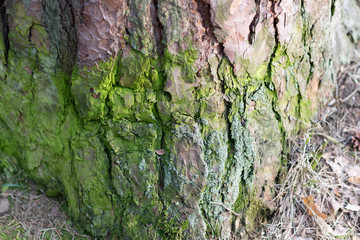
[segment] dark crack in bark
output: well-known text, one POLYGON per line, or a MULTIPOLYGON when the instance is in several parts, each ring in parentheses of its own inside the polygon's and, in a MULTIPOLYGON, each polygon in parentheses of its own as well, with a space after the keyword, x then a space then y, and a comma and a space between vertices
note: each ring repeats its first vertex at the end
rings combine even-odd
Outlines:
POLYGON ((314 69, 314 63, 312 59, 312 54, 311 56, 312 49, 311 44, 309 44, 307 43, 307 39, 312 39, 313 35, 313 30, 315 26, 316 22, 311 25, 310 30, 309 27, 309 20, 306 16, 306 12, 304 4, 304 0, 301 0, 301 7, 300 9, 303 22, 303 29, 302 38, 303 46, 308 48, 305 54, 308 56, 310 66, 309 73, 309 74, 306 80, 306 85, 308 85, 313 75, 314 69))
MULTIPOLYGON (((278 28, 277 23, 278 25, 279 20, 276 14, 275 10, 275 6, 278 2, 279 3, 281 2, 277 0, 269 0, 271 1, 271 5, 270 10, 272 17, 273 21, 273 25, 275 33, 274 37, 275 41, 275 45, 272 53, 270 57, 270 60, 268 66, 268 79, 271 83, 272 85, 272 63, 278 49, 279 45, 279 35, 278 28)), ((268 86, 267 86, 268 88, 270 87, 268 86)), ((276 93, 276 90, 275 91, 276 93)))
MULTIPOLYGON (((211 9, 210 4, 203 0, 194 0, 197 4, 197 10, 200 14, 202 19, 202 26, 206 29, 206 33, 213 42, 216 47, 217 44, 218 55, 222 61, 228 61, 232 69, 233 70, 234 68, 233 64, 229 60, 225 53, 223 43, 218 41, 216 37, 214 32, 214 28, 213 24, 211 20, 211 9)), ((231 136, 231 122, 229 118, 232 105, 232 103, 224 99, 225 109, 223 117, 226 121, 229 146, 228 153, 233 156, 233 151, 235 148, 235 142, 231 136)), ((224 97, 226 94, 226 84, 223 79, 220 83, 220 89, 224 97)), ((219 69, 222 63, 219 63, 217 71, 218 75, 218 79, 222 79, 219 75, 219 69)), ((224 196, 222 196, 222 200, 224 200, 224 196)), ((232 75, 234 73, 232 70, 232 75)), ((257 0, 255 1, 261 1, 257 0)))
POLYGON ((164 53, 165 46, 164 43, 164 35, 165 37, 164 31, 164 27, 159 19, 158 12, 158 0, 152 0, 152 4, 151 9, 152 13, 153 29, 154 33, 153 33, 156 40, 156 51, 158 56, 162 56, 164 53))
POLYGON ((259 21, 260 17, 260 0, 255 0, 256 8, 256 13, 250 25, 249 26, 248 42, 251 46, 252 45, 255 39, 255 33, 256 27, 259 21))
POLYGON ((276 4, 279 6, 281 2, 281 0, 270 0, 271 2, 271 7, 270 9, 273 20, 273 26, 275 31, 275 35, 276 49, 279 42, 279 34, 277 25, 279 21, 278 17, 275 11, 275 8, 276 4))
MULTIPOLYGON (((332 18, 335 12, 335 8, 336 0, 331 0, 331 9, 330 7, 331 14, 331 18, 332 18)), ((357 2, 358 4, 358 1, 354 1, 357 2)))
POLYGON ((211 9, 210 4, 206 2, 203 0, 195 0, 195 1, 197 4, 197 9, 196 9, 200 14, 202 20, 202 24, 205 29, 205 32, 208 37, 214 42, 216 42, 216 38, 214 33, 214 29, 213 25, 211 21, 211 9))
POLYGON ((28 40, 31 44, 32 40, 32 33, 34 25, 33 23, 29 28, 28 40))
MULTIPOLYGON (((162 156, 156 155, 158 167, 159 174, 157 184, 158 185, 157 194, 161 203, 163 208, 166 210, 167 206, 165 202, 166 196, 164 196, 165 178, 165 174, 164 159, 162 159, 162 156)), ((162 129, 160 142, 161 144, 161 149, 165 149, 166 144, 164 127, 165 127, 163 123, 162 125, 162 129)))
MULTIPOLYGON (((75 100, 71 90, 72 83, 71 78, 74 67, 77 57, 78 40, 77 35, 78 33, 75 25, 77 16, 76 11, 76 7, 73 3, 73 1, 58 1, 63 10, 60 12, 58 17, 64 21, 58 22, 59 26, 55 27, 50 27, 46 25, 50 38, 54 37, 50 31, 55 29, 55 34, 62 34, 61 39, 66 39, 67 43, 63 43, 63 48, 58 48, 56 53, 58 58, 59 63, 63 65, 62 67, 68 75, 63 81, 66 81, 64 95, 66 101, 64 109, 64 116, 66 116, 67 108, 72 108, 75 104, 75 100)), ((44 4, 43 9, 45 15, 54 11, 44 4)), ((49 24, 46 20, 48 17, 51 22, 51 16, 44 17, 45 23, 49 24)), ((75 107, 74 110, 78 118, 79 116, 78 109, 75 107)), ((81 1, 77 1, 77 6, 84 3, 81 1)), ((53 40, 53 44, 58 44, 55 42, 60 40, 59 39, 53 40)), ((63 121, 62 125, 65 123, 63 121)), ((62 120, 65 121, 65 118, 62 120)), ((31 28, 30 33, 31 35, 31 28)))
POLYGON ((0 11, 1 17, 2 32, 5 49, 5 61, 4 65, 6 66, 8 61, 8 55, 10 47, 9 36, 8 38, 9 30, 8 19, 6 11, 6 0, 2 0, 0 1, 1 7, 0 11))
MULTIPOLYGON (((266 82, 265 81, 265 86, 271 91, 273 92, 275 97, 272 101, 272 111, 274 114, 276 121, 277 119, 279 129, 281 134, 281 143, 282 147, 281 156, 281 163, 284 163, 286 158, 287 152, 286 131, 284 127, 282 119, 278 109, 277 108, 278 96, 277 91, 272 79, 272 71, 273 61, 278 50, 280 46, 279 35, 278 25, 279 21, 278 16, 276 13, 275 8, 276 4, 279 8, 279 4, 280 6, 282 0, 269 0, 271 1, 271 5, 270 10, 272 16, 273 22, 274 31, 275 31, 274 37, 275 41, 275 45, 269 61, 267 72, 268 78, 266 82)), ((280 173, 279 171, 278 174, 280 173)))
POLYGON ((58 65, 67 72, 71 74, 75 61, 76 57, 77 41, 77 34, 75 28, 74 16, 72 11, 72 6, 69 1, 63 0, 43 0, 42 5, 44 16, 43 21, 45 25, 50 38, 51 52, 57 56, 58 65))

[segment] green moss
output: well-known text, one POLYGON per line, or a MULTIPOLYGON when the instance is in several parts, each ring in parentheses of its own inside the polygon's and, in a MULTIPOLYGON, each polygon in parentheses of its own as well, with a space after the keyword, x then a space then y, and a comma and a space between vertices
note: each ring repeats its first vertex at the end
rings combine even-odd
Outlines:
POLYGON ((313 109, 313 105, 310 99, 302 99, 300 102, 301 121, 301 126, 303 126, 305 128, 309 126, 311 122, 311 118, 315 115, 316 111, 317 113, 316 109, 313 109))
POLYGON ((196 77, 195 75, 196 73, 194 67, 194 63, 197 58, 197 52, 196 50, 192 48, 188 48, 188 49, 177 54, 172 54, 167 50, 165 51, 164 56, 165 64, 164 68, 165 72, 169 69, 173 68, 175 66, 179 66, 183 75, 182 75, 186 83, 192 83, 194 82, 196 77))
POLYGON ((108 112, 108 107, 106 103, 107 98, 110 90, 115 83, 115 76, 117 75, 118 65, 117 60, 110 60, 107 62, 100 62, 97 66, 80 68, 75 66, 71 79, 72 84, 71 88, 71 92, 74 99, 76 108, 80 117, 85 120, 90 120, 105 119, 108 112))
POLYGON ((14 156, 10 157, 3 152, 5 150, 1 149, 0 148, 1 153, 0 151, 0 172, 2 175, 3 173, 6 178, 9 178, 14 175, 20 170, 18 165, 19 165, 16 158, 14 156))
POLYGON ((130 89, 126 88, 123 88, 117 87, 112 89, 111 89, 109 93, 109 100, 112 111, 113 120, 124 119, 134 119, 134 113, 131 108, 134 104, 135 97, 134 96, 134 91, 130 89))
POLYGON ((237 212, 237 213, 245 210, 248 205, 250 200, 249 195, 249 189, 247 188, 245 183, 239 185, 239 193, 237 198, 233 206, 235 212, 237 212))
POLYGON ((233 72, 233 68, 227 58, 224 58, 221 62, 218 70, 218 74, 221 80, 224 81, 224 84, 227 88, 232 89, 237 89, 241 87, 238 81, 233 72))
POLYGON ((254 194, 250 195, 250 206, 246 209, 245 218, 246 229, 248 232, 252 232, 256 230, 256 228, 260 227, 259 223, 263 223, 270 213, 268 207, 264 204, 262 200, 258 200, 260 199, 254 194))
POLYGON ((138 89, 146 87, 151 87, 152 84, 148 78, 150 76, 150 70, 152 59, 148 57, 141 53, 134 50, 131 50, 129 54, 124 58, 120 60, 118 77, 120 86, 125 87, 132 89, 138 89))
POLYGON ((178 221, 179 217, 180 216, 177 216, 170 218, 167 213, 166 211, 165 211, 157 224, 157 228, 159 229, 159 233, 161 238, 170 239, 183 239, 184 230, 185 232, 189 227, 189 220, 187 219, 184 221, 180 222, 178 221))

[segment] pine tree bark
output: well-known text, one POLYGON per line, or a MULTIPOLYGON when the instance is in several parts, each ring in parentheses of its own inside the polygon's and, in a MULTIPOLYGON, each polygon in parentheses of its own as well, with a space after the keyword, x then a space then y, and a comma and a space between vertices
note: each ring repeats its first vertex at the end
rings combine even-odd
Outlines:
POLYGON ((63 195, 67 200, 70 215, 93 236, 117 236, 121 238, 147 239, 183 237, 189 239, 221 238, 228 239, 253 229, 259 221, 273 210, 271 202, 275 194, 274 184, 286 173, 287 138, 308 127, 319 108, 331 97, 339 65, 349 63, 353 47, 360 41, 360 4, 358 0, 323 0, 317 1, 295 0, 83 0, 1 0, 0 76, 0 165, 4 174, 10 175, 23 169, 25 174, 46 188, 49 196, 63 195))

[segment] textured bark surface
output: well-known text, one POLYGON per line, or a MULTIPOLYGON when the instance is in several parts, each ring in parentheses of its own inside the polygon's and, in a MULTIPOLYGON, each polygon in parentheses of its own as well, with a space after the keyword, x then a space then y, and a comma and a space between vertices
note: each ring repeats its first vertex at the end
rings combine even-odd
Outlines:
POLYGON ((134 239, 172 238, 181 236, 190 239, 220 238, 227 239, 254 228, 255 223, 271 211, 275 184, 286 170, 286 139, 308 125, 319 107, 331 97, 337 67, 350 61, 353 47, 360 39, 360 4, 358 0, 317 1, 293 0, 154 0, 15 0, 1 1, 0 78, 0 165, 3 172, 9 175, 23 169, 28 176, 46 187, 48 196, 65 195, 71 216, 95 237, 109 235, 134 239))

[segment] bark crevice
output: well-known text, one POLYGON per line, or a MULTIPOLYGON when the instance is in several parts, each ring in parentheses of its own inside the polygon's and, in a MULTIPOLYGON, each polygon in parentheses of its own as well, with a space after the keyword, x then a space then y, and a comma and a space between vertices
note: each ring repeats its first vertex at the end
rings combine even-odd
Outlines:
POLYGON ((279 33, 277 23, 278 25, 279 20, 275 10, 276 4, 279 6, 281 2, 281 0, 269 0, 271 1, 271 5, 270 9, 273 20, 273 25, 275 33, 275 43, 276 45, 275 47, 276 49, 279 42, 279 33))
POLYGON ((8 38, 9 30, 8 19, 6 11, 6 0, 1 0, 0 3, 1 8, 0 11, 2 28, 2 32, 5 49, 5 61, 4 65, 7 65, 8 60, 8 56, 10 47, 9 36, 8 38))
POLYGON ((249 26, 248 42, 251 46, 252 45, 255 39, 255 33, 256 27, 259 21, 260 17, 260 0, 255 0, 256 8, 256 13, 254 17, 249 26))
MULTIPOLYGON (((335 12, 335 8, 336 0, 331 0, 331 9, 330 7, 331 14, 331 18, 332 18, 335 12)), ((358 1, 354 1, 357 2, 358 4, 358 1)))
POLYGON ((153 28, 154 34, 156 41, 156 51, 158 56, 162 56, 164 53, 165 46, 163 40, 164 42, 164 27, 159 19, 158 13, 159 15, 158 6, 158 0, 152 0, 153 8, 154 6, 153 17, 153 28))
POLYGON ((44 14, 43 22, 46 27, 48 33, 50 37, 50 48, 53 54, 57 57, 58 65, 64 70, 68 73, 71 73, 77 56, 77 33, 75 29, 75 17, 73 14, 73 7, 68 1, 62 0, 57 1, 53 0, 43 0, 42 3, 42 7, 44 14))
POLYGON ((196 11, 200 14, 202 22, 202 26, 204 27, 206 35, 212 40, 212 41, 217 42, 216 39, 214 32, 214 28, 211 19, 211 9, 210 4, 206 2, 203 0, 195 0, 197 7, 196 11))
POLYGON ((278 110, 278 104, 279 98, 277 90, 273 80, 273 61, 280 47, 279 33, 278 26, 279 21, 278 14, 276 14, 275 7, 280 7, 281 1, 283 0, 270 0, 271 2, 270 11, 272 16, 273 22, 274 31, 275 31, 274 35, 275 45, 269 61, 267 72, 267 81, 265 81, 265 87, 272 92, 273 92, 274 96, 271 103, 272 111, 276 120, 278 123, 279 130, 281 135, 280 140, 282 146, 281 155, 281 162, 283 162, 286 155, 287 148, 286 137, 286 132, 283 121, 281 115, 280 110, 278 110))

